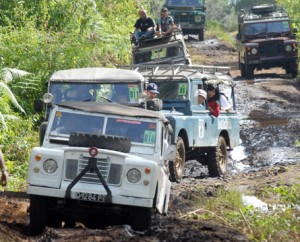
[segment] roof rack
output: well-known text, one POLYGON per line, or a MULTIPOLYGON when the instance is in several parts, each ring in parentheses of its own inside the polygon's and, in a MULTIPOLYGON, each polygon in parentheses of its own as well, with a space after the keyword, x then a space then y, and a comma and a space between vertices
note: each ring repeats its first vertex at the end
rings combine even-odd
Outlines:
POLYGON ((181 71, 197 72, 203 74, 223 74, 230 75, 230 67, 219 66, 201 65, 182 65, 178 64, 178 65, 174 64, 170 65, 165 64, 159 65, 152 65, 146 64, 148 65, 122 65, 117 68, 121 68, 134 70, 140 72, 148 72, 148 75, 155 75, 160 69, 160 71, 171 72, 172 75, 176 75, 181 71))
POLYGON ((254 6, 249 10, 241 9, 238 15, 238 18, 240 22, 244 21, 264 19, 277 18, 281 18, 288 17, 288 15, 284 8, 282 7, 280 7, 274 4, 264 4, 260 5, 256 5, 254 6))

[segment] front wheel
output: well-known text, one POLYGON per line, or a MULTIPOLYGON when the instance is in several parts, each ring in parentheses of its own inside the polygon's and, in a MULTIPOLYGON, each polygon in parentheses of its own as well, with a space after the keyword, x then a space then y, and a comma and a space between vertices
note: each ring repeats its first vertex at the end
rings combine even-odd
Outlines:
POLYGON ((181 137, 178 137, 176 148, 177 149, 175 161, 169 161, 170 180, 172 182, 177 182, 182 179, 186 158, 184 141, 183 140, 181 137))
POLYGON ((41 196, 31 195, 30 198, 30 207, 29 209, 30 215, 29 234, 33 236, 41 234, 44 230, 46 226, 47 222, 46 209, 47 204, 46 203, 46 198, 41 196))
POLYGON ((227 146, 225 140, 221 135, 218 139, 218 141, 217 146, 212 149, 212 150, 208 152, 208 167, 209 175, 213 177, 224 175, 227 173, 227 167, 228 159, 227 146))
POLYGON ((199 31, 199 36, 198 34, 199 41, 203 41, 204 39, 204 30, 202 29, 200 30, 199 31))
POLYGON ((134 230, 141 231, 147 230, 151 225, 151 220, 153 212, 153 209, 151 208, 139 207, 135 207, 132 212, 131 219, 131 225, 134 230))
POLYGON ((245 64, 245 74, 246 78, 251 79, 254 77, 254 68, 250 65, 245 64))
POLYGON ((292 78, 296 78, 298 75, 298 64, 295 60, 295 62, 292 62, 288 68, 288 72, 291 74, 292 78))

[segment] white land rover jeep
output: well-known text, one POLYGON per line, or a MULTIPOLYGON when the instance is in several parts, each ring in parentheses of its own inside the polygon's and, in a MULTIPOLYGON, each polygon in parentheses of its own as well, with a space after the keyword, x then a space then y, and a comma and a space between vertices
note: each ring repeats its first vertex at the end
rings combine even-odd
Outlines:
POLYGON ((46 226, 57 227, 73 227, 77 221, 88 227, 102 227, 112 223, 127 223, 137 230, 145 230, 150 226, 152 212, 158 212, 163 214, 167 213, 171 185, 169 180, 168 161, 176 158, 176 147, 170 144, 172 129, 167 119, 159 112, 109 103, 100 104, 88 102, 67 101, 55 106, 49 117, 49 121, 42 146, 33 148, 31 154, 28 175, 28 188, 27 192, 30 196, 30 223, 29 228, 32 235, 41 233, 46 226))

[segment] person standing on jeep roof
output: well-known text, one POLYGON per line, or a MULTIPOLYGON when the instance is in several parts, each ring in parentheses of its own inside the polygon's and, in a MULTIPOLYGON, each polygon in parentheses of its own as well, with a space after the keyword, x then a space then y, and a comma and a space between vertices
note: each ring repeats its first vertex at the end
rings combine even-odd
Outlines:
POLYGON ((2 186, 6 186, 8 181, 8 173, 6 168, 5 165, 4 157, 2 152, 0 150, 0 167, 2 174, 1 173, 0 183, 2 186))
POLYGON ((163 7, 161 11, 161 14, 159 18, 158 19, 158 29, 157 36, 164 36, 172 33, 175 28, 177 28, 177 27, 174 22, 173 18, 170 16, 169 15, 168 9, 165 7, 163 7))
POLYGON ((207 87, 208 105, 208 109, 213 116, 218 117, 220 113, 220 105, 218 99, 219 99, 217 94, 216 96, 217 88, 217 86, 210 84, 207 87))
POLYGON ((140 8, 139 13, 140 18, 136 21, 135 26, 134 24, 135 29, 133 37, 134 38, 133 41, 136 45, 138 44, 140 40, 146 39, 153 38, 155 33, 155 23, 153 19, 147 15, 147 14, 146 10, 140 8))
POLYGON ((156 84, 155 83, 151 83, 147 86, 146 90, 147 100, 151 100, 155 98, 157 94, 159 94, 158 88, 156 84))

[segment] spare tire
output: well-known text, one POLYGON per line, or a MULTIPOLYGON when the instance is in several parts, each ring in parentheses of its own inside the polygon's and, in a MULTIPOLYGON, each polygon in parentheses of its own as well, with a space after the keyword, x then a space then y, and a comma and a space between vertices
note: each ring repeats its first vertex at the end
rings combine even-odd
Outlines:
POLYGON ((96 148, 112 150, 121 152, 128 153, 130 152, 131 144, 131 142, 129 138, 119 136, 103 135, 92 134, 76 132, 72 132, 70 135, 69 142, 69 146, 76 147, 96 147, 96 148))

